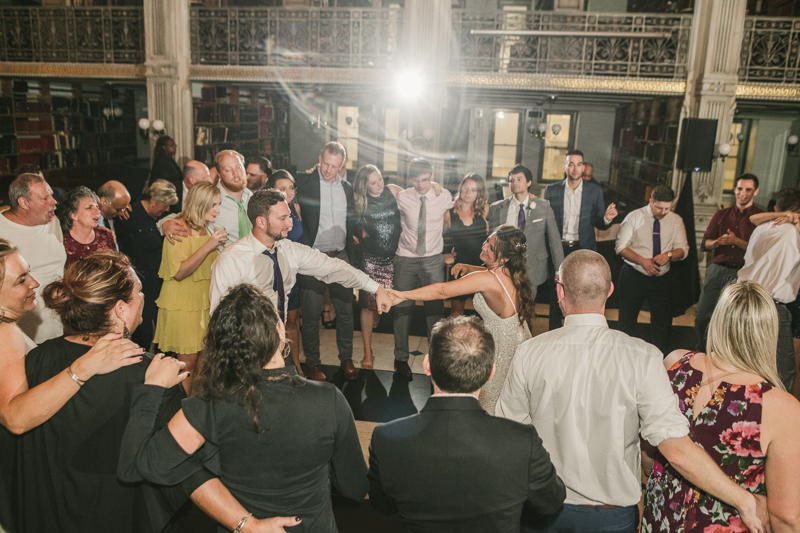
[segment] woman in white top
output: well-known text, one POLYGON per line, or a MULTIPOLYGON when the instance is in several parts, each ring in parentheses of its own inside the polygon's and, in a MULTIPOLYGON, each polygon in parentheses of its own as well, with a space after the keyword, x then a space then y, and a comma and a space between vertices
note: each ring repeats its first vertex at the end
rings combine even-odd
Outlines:
POLYGON ((428 301, 475 293, 473 304, 476 311, 481 315, 495 342, 495 362, 497 369, 494 377, 482 388, 480 396, 481 404, 490 414, 494 414, 494 409, 515 351, 520 344, 531 337, 530 333, 535 315, 531 284, 527 273, 526 252, 526 238, 523 232, 511 226, 503 225, 490 235, 483 245, 480 257, 485 266, 481 267, 459 264, 453 266, 452 273, 457 279, 449 282, 433 284, 410 291, 389 291, 395 304, 405 300, 428 301))

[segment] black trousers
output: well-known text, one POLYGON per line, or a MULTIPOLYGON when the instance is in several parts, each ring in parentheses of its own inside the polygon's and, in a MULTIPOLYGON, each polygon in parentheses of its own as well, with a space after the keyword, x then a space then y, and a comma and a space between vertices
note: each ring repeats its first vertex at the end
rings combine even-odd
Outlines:
POLYGON ((671 271, 662 276, 647 276, 625 263, 621 269, 617 290, 619 302, 619 324, 620 330, 629 335, 636 336, 637 330, 638 315, 645 300, 649 302, 651 316, 650 333, 649 338, 643 338, 653 344, 666 354, 669 344, 669 339, 672 317, 670 292, 672 288, 671 283, 671 271))
MULTIPOLYGON (((550 296, 549 326, 549 330, 560 328, 562 325, 563 315, 558 304, 558 298, 556 290, 556 284, 554 280, 554 275, 551 275, 548 280, 548 284, 550 296)), ((570 247, 562 244, 563 252, 565 259, 570 253, 581 249, 580 245, 570 247)))

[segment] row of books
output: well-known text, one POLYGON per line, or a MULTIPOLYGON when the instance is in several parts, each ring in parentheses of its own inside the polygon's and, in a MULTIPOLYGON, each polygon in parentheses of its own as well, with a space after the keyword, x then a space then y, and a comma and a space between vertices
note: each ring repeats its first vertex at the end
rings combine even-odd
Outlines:
POLYGON ((261 121, 272 121, 274 116, 274 109, 272 105, 265 104, 261 104, 257 107, 231 104, 218 104, 214 106, 194 106, 194 123, 215 123, 219 122, 232 124, 241 123, 255 123, 261 121))
POLYGON ((136 157, 136 147, 121 147, 112 149, 90 150, 84 149, 68 150, 44 153, 21 154, 14 157, 0 157, 0 175, 11 174, 14 169, 24 164, 33 164, 44 170, 58 169, 124 161, 136 157))
POLYGON ((108 136, 102 136, 94 134, 82 134, 74 135, 62 133, 52 135, 40 136, 0 136, 0 153, 5 155, 48 152, 81 148, 86 149, 117 148, 125 146, 135 146, 135 143, 131 143, 130 134, 126 133, 115 133, 108 136))

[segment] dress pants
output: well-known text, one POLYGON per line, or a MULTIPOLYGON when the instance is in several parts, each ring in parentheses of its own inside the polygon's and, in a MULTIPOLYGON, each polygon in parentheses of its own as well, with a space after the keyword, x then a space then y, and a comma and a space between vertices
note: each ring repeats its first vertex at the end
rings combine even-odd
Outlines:
POLYGON ((580 505, 565 504, 553 523, 551 518, 552 525, 546 526, 531 527, 523 522, 521 533, 636 533, 638 526, 638 506, 605 508, 599 507, 589 507, 580 505))
MULTIPOLYGON (((547 282, 550 294, 549 327, 550 331, 562 327, 563 314, 559 305, 558 304, 558 298, 556 290, 556 284, 554 280, 554 276, 550 276, 547 282)), ((570 253, 581 249, 580 245, 570 247, 562 244, 563 253, 565 258, 570 253)), ((534 297, 535 295, 535 287, 534 289, 534 297)))
POLYGON ((792 316, 786 304, 774 300, 777 309, 779 321, 778 343, 776 357, 778 372, 781 379, 787 391, 791 391, 796 375, 796 363, 791 325, 792 321, 792 316))
POLYGON ((718 263, 713 263, 706 269, 705 279, 701 294, 695 312, 695 328, 698 350, 705 352, 707 336, 707 329, 712 315, 720 295, 727 284, 737 279, 739 267, 726 266, 718 263))
POLYGON ((628 335, 635 336, 637 328, 638 315, 645 300, 649 300, 651 316, 650 332, 652 338, 648 340, 665 354, 668 348, 670 329, 672 322, 672 315, 670 294, 671 286, 671 271, 661 276, 646 276, 625 262, 620 273, 618 290, 619 310, 619 329, 628 335))
MULTIPOLYGON (((406 291, 436 283, 444 282, 445 273, 444 258, 441 254, 424 257, 410 257, 394 256, 394 288, 399 291, 406 291)), ((396 361, 409 361, 409 344, 408 340, 411 320, 414 312, 416 302, 410 300, 394 306, 394 318, 393 323, 395 348, 394 352, 396 361)), ((429 342, 432 328, 438 321, 444 317, 444 304, 442 300, 424 302, 428 338, 429 342)))
MULTIPOLYGON (((307 366, 317 366, 321 364, 320 355, 320 337, 319 330, 323 307, 324 291, 327 284, 315 278, 308 276, 297 276, 301 291, 302 325, 302 343, 307 366)), ((338 284, 328 284, 330 297, 336 313, 336 338, 340 361, 352 359, 354 322, 353 313, 353 289, 344 287, 338 284)), ((342 251, 335 257, 349 263, 347 251, 342 251)))

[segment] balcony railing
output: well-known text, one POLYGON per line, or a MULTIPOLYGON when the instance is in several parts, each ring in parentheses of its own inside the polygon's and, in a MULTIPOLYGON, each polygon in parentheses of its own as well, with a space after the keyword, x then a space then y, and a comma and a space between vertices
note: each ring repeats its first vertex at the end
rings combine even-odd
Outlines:
POLYGON ((454 48, 451 53, 451 71, 543 74, 569 76, 611 76, 631 78, 653 78, 682 79, 686 77, 692 15, 655 15, 616 13, 596 13, 564 14, 541 12, 517 12, 501 11, 490 13, 454 9, 452 13, 454 42, 454 48), (569 37, 535 36, 503 36, 471 35, 472 30, 553 30, 575 32, 569 37), (580 36, 581 32, 592 31, 630 32, 630 37, 604 37, 580 36), (672 33, 670 38, 636 38, 636 32, 661 32, 672 33))
POLYGON ((191 7, 191 46, 192 64, 304 67, 361 68, 384 68, 394 61, 402 36, 402 10, 394 8, 372 8, 358 9, 336 8, 213 8, 191 7))
POLYGON ((746 17, 740 64, 738 75, 740 82, 762 82, 800 84, 800 18, 746 17))
POLYGON ((27 62, 68 62, 144 64, 144 36, 142 8, 15 8, 0 8, 0 61, 27 62))

